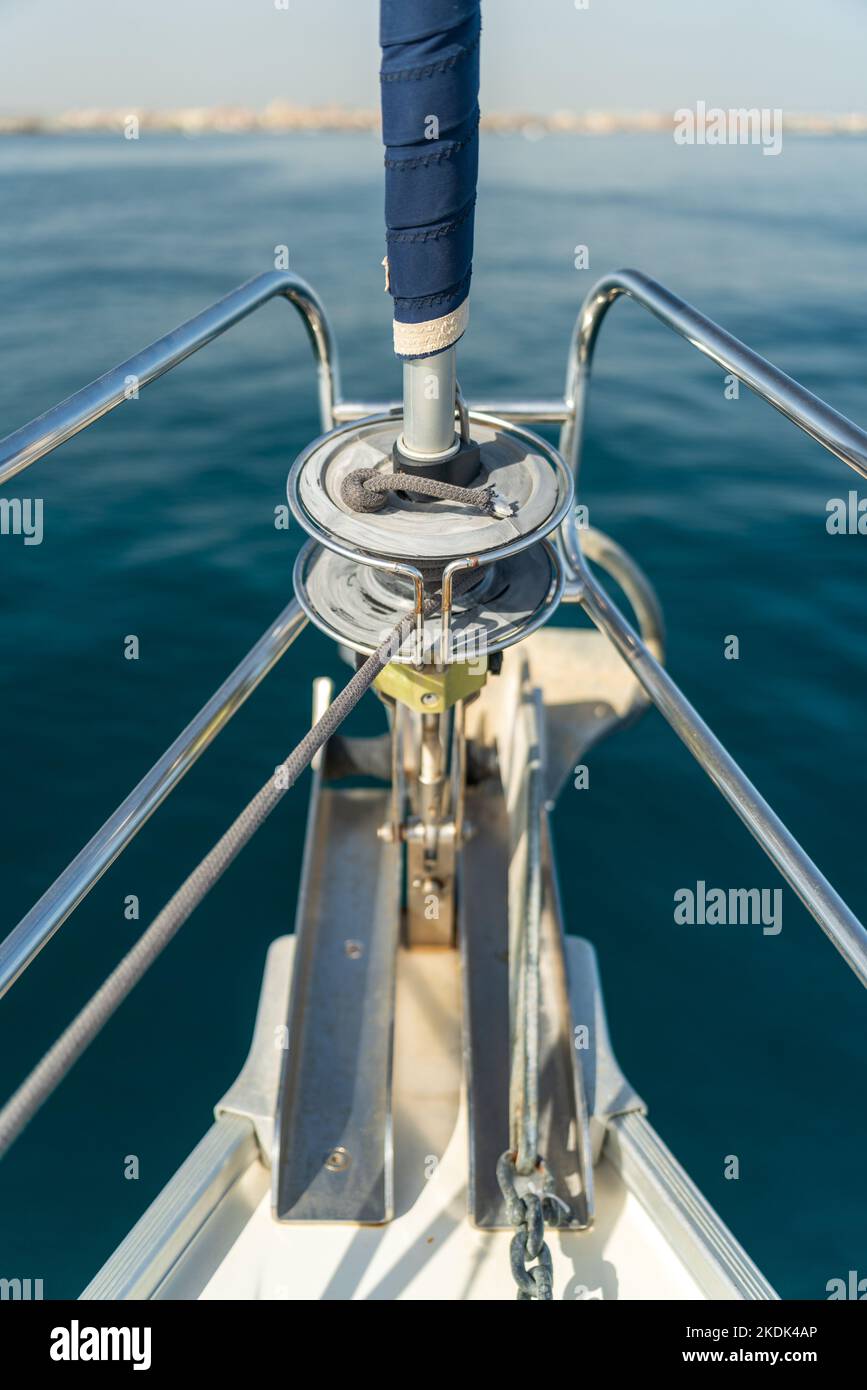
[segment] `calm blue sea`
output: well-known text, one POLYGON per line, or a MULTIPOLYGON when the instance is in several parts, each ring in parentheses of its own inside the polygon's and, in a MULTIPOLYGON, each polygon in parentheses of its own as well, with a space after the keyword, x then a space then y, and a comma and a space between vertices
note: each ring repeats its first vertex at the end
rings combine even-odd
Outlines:
MULTIPOLYGON (((314 378, 301 324, 275 303, 11 484, 11 495, 44 499, 44 543, 0 536, 0 767, 2 771, 2 932, 6 934, 288 601, 297 537, 272 525, 293 456, 317 431, 314 378), (126 635, 139 636, 140 660, 124 660, 126 635)), ((614 1042, 657 1127, 784 1297, 824 1298, 827 1280, 866 1270, 864 997, 855 979, 657 714, 593 753, 589 791, 565 791, 555 821, 568 925, 598 946, 614 1042), (783 932, 674 924, 673 893, 702 879, 710 886, 783 888, 783 932), (741 1176, 724 1177, 733 1154, 741 1176)), ((611 313, 597 357, 584 493, 594 521, 628 547, 654 579, 667 611, 671 671, 856 912, 867 913, 864 842, 867 538, 826 533, 825 505, 859 480, 748 393, 727 401, 721 372, 628 303, 611 313), (739 660, 723 659, 727 636, 739 637, 739 660)), ((465 394, 553 394, 561 390, 569 332, 580 300, 597 274, 626 263, 654 274, 853 418, 867 422, 867 142, 790 138, 777 159, 751 147, 679 148, 659 136, 488 138, 483 146, 472 325, 460 355, 465 394), (590 271, 574 269, 575 245, 589 247, 590 271)), ((15 428, 256 272, 272 267, 276 245, 321 292, 338 332, 347 395, 394 396, 399 389, 382 286, 381 151, 373 136, 5 139, 0 142, 0 435, 15 428)), ((21 1139, 0 1174, 0 1276, 43 1278, 46 1297, 76 1296, 196 1142, 246 1053, 266 947, 292 924, 306 794, 291 795, 21 1139), (140 1179, 124 1178, 126 1156, 139 1157, 140 1179)), ((313 675, 345 673, 326 640, 310 630, 0 1006, 0 1091, 5 1098, 306 726, 313 675), (124 899, 140 897, 141 922, 125 919, 124 899)))

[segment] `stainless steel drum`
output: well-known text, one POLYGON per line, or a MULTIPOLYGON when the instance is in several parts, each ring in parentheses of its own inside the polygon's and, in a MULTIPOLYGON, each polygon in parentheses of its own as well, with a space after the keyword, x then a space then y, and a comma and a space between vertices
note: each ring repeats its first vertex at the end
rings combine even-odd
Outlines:
POLYGON ((310 620, 340 643, 366 655, 376 649, 401 618, 446 589, 446 603, 425 604, 424 647, 409 639, 395 659, 420 661, 436 650, 438 660, 459 661, 505 649, 549 618, 563 593, 558 551, 543 539, 557 528, 573 502, 572 475, 555 449, 531 432, 486 415, 470 413, 472 440, 479 448, 479 471, 471 486, 492 486, 513 514, 495 515, 460 501, 420 497, 402 488, 388 493, 385 505, 375 513, 354 511, 343 497, 345 479, 357 469, 370 469, 387 477, 393 470, 393 451, 403 429, 400 416, 382 415, 343 427, 317 440, 300 455, 289 473, 287 492, 292 513, 312 539, 297 558, 294 577, 296 593, 310 620), (431 616, 431 606, 447 610, 431 616))

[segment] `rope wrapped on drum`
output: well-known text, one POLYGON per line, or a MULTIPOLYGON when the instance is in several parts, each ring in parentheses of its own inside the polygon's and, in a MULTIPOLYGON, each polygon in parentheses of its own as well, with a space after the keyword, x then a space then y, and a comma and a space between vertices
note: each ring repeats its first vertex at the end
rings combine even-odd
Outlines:
POLYGON ((388 472, 370 468, 360 468, 352 471, 342 480, 341 499, 354 511, 362 513, 380 511, 388 503, 389 493, 400 492, 477 507, 487 515, 507 517, 515 514, 518 505, 503 498, 494 486, 465 487, 418 474, 399 471, 388 472))

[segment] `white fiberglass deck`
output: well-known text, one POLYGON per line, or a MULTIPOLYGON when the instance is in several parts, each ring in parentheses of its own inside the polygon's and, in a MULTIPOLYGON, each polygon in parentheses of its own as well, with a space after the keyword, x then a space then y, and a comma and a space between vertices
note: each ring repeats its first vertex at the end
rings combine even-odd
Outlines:
MULTIPOLYGON (((268 1172, 256 1162, 224 1199, 203 1232, 159 1290, 158 1297, 226 1299, 514 1299, 515 1292, 509 1269, 509 1233, 476 1231, 466 1220, 466 1112, 461 1092, 460 1010, 458 960, 454 951, 401 952, 395 1037, 394 1142, 396 1161, 395 1220, 384 1227, 278 1224, 271 1217, 268 1172), (245 1205, 250 1215, 228 1249, 220 1227, 237 1229, 245 1205)), ((597 1169, 597 1220, 591 1232, 551 1234, 555 1298, 699 1299, 705 1296, 641 1204, 627 1189, 612 1164, 604 1158, 597 1169)))
MULTIPOLYGON (((505 1232, 488 1233, 473 1229, 466 1220, 464 1115, 438 1171, 408 1213, 384 1228, 278 1226, 270 1216, 270 1195, 266 1192, 237 1242, 210 1279, 199 1297, 217 1299, 336 1299, 507 1300, 516 1296, 509 1272, 509 1235, 505 1232)), ((554 1258, 554 1299, 700 1299, 705 1297, 642 1208, 606 1161, 597 1170, 598 1219, 592 1232, 556 1234, 548 1241, 554 1258)), ((173 1297, 170 1288, 162 1296, 173 1297)))

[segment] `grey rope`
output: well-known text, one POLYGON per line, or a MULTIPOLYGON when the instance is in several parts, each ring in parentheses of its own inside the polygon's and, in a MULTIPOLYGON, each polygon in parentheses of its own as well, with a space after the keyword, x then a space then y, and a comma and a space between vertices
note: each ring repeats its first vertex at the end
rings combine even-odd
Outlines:
POLYGON ((477 507, 487 514, 501 517, 514 515, 517 505, 504 499, 491 484, 472 488, 457 485, 424 476, 402 472, 387 472, 370 468, 359 468, 347 474, 341 486, 341 495, 346 505, 356 512, 372 512, 381 510, 387 503, 389 492, 400 491, 477 507))
POLYGON ((0 1159, 6 1152, 121 1004, 280 801, 400 648, 414 626, 414 616, 408 613, 354 675, 325 712, 170 899, 159 914, 0 1111, 0 1159))

